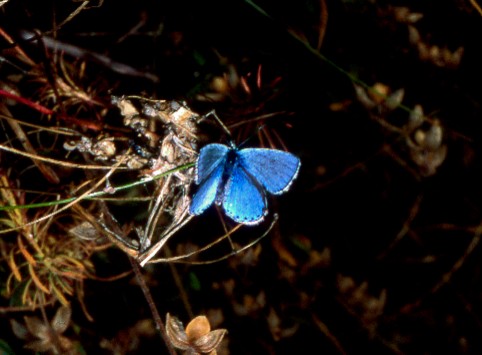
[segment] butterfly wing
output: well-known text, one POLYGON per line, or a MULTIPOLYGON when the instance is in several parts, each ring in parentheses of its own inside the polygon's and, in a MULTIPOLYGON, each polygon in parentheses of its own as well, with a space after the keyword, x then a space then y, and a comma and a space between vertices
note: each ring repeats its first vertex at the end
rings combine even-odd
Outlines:
POLYGON ((195 182, 200 185, 198 190, 193 196, 189 210, 190 215, 198 215, 205 211, 215 200, 219 186, 222 182, 223 174, 229 149, 227 146, 219 144, 210 144, 201 149, 196 165, 196 171, 195 182))
POLYGON ((223 165, 226 161, 228 152, 231 149, 224 145, 215 143, 207 145, 200 150, 199 156, 196 162, 195 184, 199 184, 208 178, 211 174, 219 165, 223 165))
POLYGON ((222 205, 228 217, 239 223, 250 224, 257 224, 262 220, 267 211, 267 206, 265 193, 262 187, 244 168, 240 161, 239 156, 237 156, 230 176, 226 184, 222 205))
POLYGON ((253 177, 269 192, 273 194, 280 194, 288 190, 291 184, 297 176, 300 166, 300 162, 299 158, 290 153, 274 149, 256 148, 248 148, 238 151, 240 161, 245 170, 253 177))

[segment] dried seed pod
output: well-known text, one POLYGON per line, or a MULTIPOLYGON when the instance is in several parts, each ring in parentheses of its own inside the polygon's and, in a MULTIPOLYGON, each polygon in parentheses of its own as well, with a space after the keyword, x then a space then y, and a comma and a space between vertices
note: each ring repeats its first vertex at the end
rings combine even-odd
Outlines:
POLYGON ((430 176, 435 174, 437 169, 444 161, 446 157, 447 153, 447 148, 444 144, 435 150, 424 149, 416 150, 410 150, 412 160, 417 164, 423 176, 430 176))
POLYGON ((376 111, 377 114, 382 115, 386 115, 396 109, 402 102, 405 92, 403 88, 393 91, 387 85, 380 83, 375 83, 371 88, 367 89, 355 84, 355 91, 358 101, 367 109, 371 111, 376 111))
POLYGON ((406 142, 408 146, 411 159, 418 167, 423 176, 429 176, 433 175, 446 158, 447 152, 447 146, 443 144, 443 129, 439 120, 435 119, 428 120, 424 117, 422 107, 417 105, 411 113, 407 125, 408 134, 406 142), (421 127, 428 124, 431 126, 423 128, 421 127))
POLYGON ((106 138, 104 138, 95 143, 93 147, 92 148, 92 153, 95 157, 97 159, 102 160, 106 160, 112 158, 116 153, 116 147, 114 141, 114 139, 110 137, 106 138))
POLYGON ((407 127, 410 132, 421 126, 425 120, 423 111, 422 106, 418 105, 416 105, 412 111, 410 113, 408 122, 407 127))
POLYGON ((442 144, 443 132, 442 126, 440 124, 439 120, 434 119, 431 126, 429 129, 426 133, 425 142, 424 144, 427 149, 435 150, 439 148, 442 144))
POLYGON ((222 329, 212 330, 208 319, 204 316, 198 316, 191 320, 185 330, 182 323, 175 317, 171 317, 168 312, 166 319, 166 333, 173 346, 179 349, 187 351, 191 354, 216 354, 216 348, 218 347, 227 331, 226 329, 222 329))

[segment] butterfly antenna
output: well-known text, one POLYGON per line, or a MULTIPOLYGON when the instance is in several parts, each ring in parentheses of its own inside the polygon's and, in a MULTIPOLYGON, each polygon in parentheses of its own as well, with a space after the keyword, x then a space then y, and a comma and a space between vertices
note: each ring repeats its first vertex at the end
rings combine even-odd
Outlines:
POLYGON ((234 141, 231 133, 227 126, 225 125, 217 115, 214 109, 206 114, 205 113, 205 117, 212 116, 215 118, 215 119, 225 132, 228 135, 229 139, 231 145, 234 145, 234 141))
POLYGON ((253 137, 257 135, 260 131, 266 127, 266 124, 261 124, 263 125, 258 126, 257 131, 249 136, 249 137, 245 139, 242 143, 238 144, 238 147, 242 147, 248 142, 253 139, 253 137))

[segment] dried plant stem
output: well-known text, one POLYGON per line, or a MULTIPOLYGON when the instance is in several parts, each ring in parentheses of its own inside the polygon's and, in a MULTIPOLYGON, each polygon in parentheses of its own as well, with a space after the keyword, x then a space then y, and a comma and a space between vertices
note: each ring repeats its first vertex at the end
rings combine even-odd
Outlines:
POLYGON ((320 7, 321 5, 320 12, 320 18, 319 31, 318 40, 316 48, 320 50, 325 36, 328 20, 328 9, 326 4, 326 0, 320 0, 320 7))
MULTIPOLYGON (((191 319, 194 318, 194 314, 191 305, 189 301, 189 298, 185 288, 175 264, 174 263, 170 263, 167 265, 169 265, 171 272, 172 276, 177 287, 178 288, 180 297, 183 303, 189 318, 191 319)), ((172 253, 169 247, 167 245, 164 250, 167 257, 171 257, 172 253)))
MULTIPOLYGON (((450 283, 453 277, 461 268, 465 263, 469 256, 475 251, 481 240, 482 232, 482 223, 475 227, 473 232, 474 234, 470 242, 466 248, 464 253, 459 257, 453 265, 451 269, 444 274, 442 276, 439 280, 431 289, 429 294, 432 295, 436 293, 444 286, 450 283)), ((415 308, 419 307, 426 298, 427 297, 421 297, 414 302, 407 304, 400 309, 400 313, 407 313, 412 312, 415 308)))
MULTIPOLYGON (((14 148, 8 147, 4 145, 0 145, 0 150, 8 151, 12 153, 30 158, 35 162, 40 161, 60 165, 64 167, 76 168, 80 169, 89 170, 109 170, 113 168, 110 166, 95 165, 91 165, 72 163, 66 161, 62 161, 45 157, 35 154, 31 154, 14 148)), ((119 166, 115 169, 120 170, 132 170, 126 167, 119 166)))
POLYGON ((142 238, 141 249, 147 244, 144 243, 150 242, 156 226, 168 200, 166 197, 166 192, 170 185, 170 180, 171 182, 172 174, 166 177, 160 192, 157 196, 158 196, 153 206, 150 210, 154 212, 149 214, 148 220, 145 228, 145 232, 142 238), (162 202, 162 208, 160 207, 162 202))
POLYGON ((18 96, 4 90, 0 89, 0 97, 5 97, 11 99, 35 110, 43 114, 48 115, 54 115, 58 118, 67 122, 78 125, 91 130, 97 131, 101 131, 102 127, 101 125, 91 121, 82 120, 77 118, 57 113, 51 109, 50 109, 23 97, 18 96))
POLYGON ((323 322, 316 315, 313 311, 312 318, 314 322, 318 328, 331 342, 338 352, 342 355, 347 354, 344 348, 340 342, 337 338, 330 330, 327 325, 323 322))
POLYGON ((387 248, 378 255, 377 259, 384 259, 403 238, 410 231, 411 225, 418 214, 423 197, 423 195, 421 194, 417 196, 410 210, 407 218, 402 227, 396 236, 387 248))
POLYGON ((77 203, 90 196, 91 193, 108 180, 111 175, 115 172, 124 161, 125 157, 114 166, 97 182, 93 186, 76 198, 59 209, 54 212, 48 214, 38 218, 30 222, 26 223, 21 226, 17 226, 10 228, 0 230, 0 234, 2 234, 17 230, 21 228, 24 228, 50 218, 54 215, 58 214, 68 209, 77 203))
POLYGON ((250 248, 259 242, 269 234, 278 220, 278 217, 275 213, 273 221, 267 230, 259 237, 254 240, 248 244, 239 249, 234 248, 234 246, 231 241, 229 242, 233 248, 232 252, 224 255, 216 259, 209 260, 205 261, 186 261, 182 260, 198 254, 204 251, 209 249, 223 240, 226 239, 230 240, 230 237, 234 232, 243 226, 243 224, 239 224, 235 227, 228 233, 222 236, 216 240, 203 247, 192 252, 186 254, 173 257, 161 258, 150 260, 150 263, 169 263, 173 262, 182 263, 187 263, 193 265, 206 265, 216 263, 238 254, 250 248))
POLYGON ((482 9, 475 0, 469 0, 473 7, 478 11, 481 16, 482 14, 482 9))
POLYGON ((89 5, 90 1, 83 1, 83 3, 79 5, 79 7, 72 12, 68 17, 55 27, 55 28, 52 32, 60 30, 61 26, 62 27, 70 21, 82 11, 87 8, 87 5, 89 5))
MULTIPOLYGON (((15 133, 18 139, 27 152, 33 156, 37 155, 35 150, 29 140, 27 136, 18 122, 14 120, 7 119, 6 118, 7 122, 15 133)), ((58 184, 60 180, 56 173, 48 166, 44 164, 39 160, 33 160, 34 163, 41 172, 44 177, 51 183, 58 184)), ((0 112, 6 116, 12 116, 6 107, 1 107, 0 112)))
POLYGON ((158 329, 163 340, 164 341, 170 355, 177 355, 165 331, 165 326, 162 320, 156 307, 153 299, 149 289, 143 277, 139 264, 137 260, 129 256, 129 259, 136 277, 138 283, 142 291, 151 311, 157 329, 158 329))
MULTIPOLYGON (((162 239, 144 253, 139 256, 139 261, 141 266, 144 267, 157 253, 164 245, 169 239, 172 236, 180 229, 192 219, 192 214, 186 217, 187 209, 186 209, 182 218, 183 221, 175 226, 164 235, 162 239)), ((150 262, 155 262, 154 260, 150 262)))
POLYGON ((14 49, 17 54, 16 58, 20 59, 22 61, 26 64, 33 67, 37 64, 31 59, 28 56, 18 44, 15 44, 15 42, 12 37, 1 28, 0 29, 0 36, 4 38, 10 45, 14 45, 14 49))

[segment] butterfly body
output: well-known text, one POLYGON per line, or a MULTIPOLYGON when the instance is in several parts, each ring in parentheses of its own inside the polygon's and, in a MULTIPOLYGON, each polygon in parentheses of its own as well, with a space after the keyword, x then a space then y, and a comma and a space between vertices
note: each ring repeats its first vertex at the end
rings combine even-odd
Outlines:
POLYGON ((210 144, 201 149, 196 165, 196 174, 195 181, 199 188, 193 197, 189 212, 193 215, 199 215, 214 203, 221 206, 229 217, 238 223, 257 224, 263 219, 267 212, 266 192, 273 194, 280 194, 288 190, 292 182, 296 178, 300 165, 300 161, 296 156, 280 150, 261 148, 251 148, 239 149, 233 145, 229 147, 222 144, 210 144))

